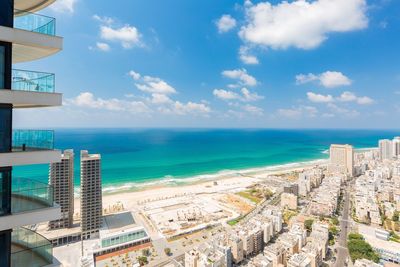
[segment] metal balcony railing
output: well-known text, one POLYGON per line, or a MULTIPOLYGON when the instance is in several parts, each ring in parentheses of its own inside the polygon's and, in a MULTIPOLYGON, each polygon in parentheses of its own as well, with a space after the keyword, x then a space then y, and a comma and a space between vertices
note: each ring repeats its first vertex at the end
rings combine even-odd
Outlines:
POLYGON ((12 135, 12 147, 14 152, 21 151, 27 151, 48 150, 54 150, 54 131, 50 130, 25 130, 19 129, 21 130, 13 130, 12 135))
POLYGON ((55 93, 55 75, 50 73, 22 70, 16 69, 12 69, 12 90, 27 91, 36 92, 55 93))
POLYGON ((54 18, 25 11, 18 10, 14 10, 14 28, 35 32, 48 35, 55 36, 56 30, 56 22, 55 18, 54 18))
POLYGON ((18 228, 12 230, 12 241, 11 264, 12 267, 30 266, 45 266, 53 263, 52 245, 51 242, 41 235, 35 232, 25 228, 18 228))

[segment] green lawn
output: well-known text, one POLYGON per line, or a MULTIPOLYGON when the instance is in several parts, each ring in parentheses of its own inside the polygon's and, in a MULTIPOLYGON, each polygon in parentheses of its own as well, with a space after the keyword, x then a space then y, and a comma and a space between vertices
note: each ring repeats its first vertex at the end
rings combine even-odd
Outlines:
POLYGON ((244 198, 248 199, 254 203, 256 204, 260 203, 263 199, 264 198, 261 198, 252 194, 252 191, 247 190, 247 191, 238 192, 237 195, 238 195, 244 198))

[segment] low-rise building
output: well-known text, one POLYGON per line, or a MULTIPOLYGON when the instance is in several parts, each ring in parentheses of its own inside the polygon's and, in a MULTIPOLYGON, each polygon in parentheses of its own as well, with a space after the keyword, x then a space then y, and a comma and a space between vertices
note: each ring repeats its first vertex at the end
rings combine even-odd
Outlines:
POLYGON ((269 261, 272 262, 272 266, 275 267, 277 267, 283 264, 285 259, 285 249, 283 245, 279 243, 271 243, 273 244, 268 244, 264 249, 264 254, 269 261))
POLYGON ((287 264, 287 267, 311 267, 311 261, 309 257, 308 257, 306 253, 298 253, 300 254, 295 254, 291 256, 287 264))
POLYGON ((291 210, 297 210, 298 204, 298 198, 296 195, 289 193, 282 193, 281 196, 281 207, 283 208, 287 208, 291 210))
POLYGON ((189 251, 185 253, 185 267, 223 267, 227 266, 226 259, 226 255, 218 249, 208 243, 205 243, 200 246, 189 251))

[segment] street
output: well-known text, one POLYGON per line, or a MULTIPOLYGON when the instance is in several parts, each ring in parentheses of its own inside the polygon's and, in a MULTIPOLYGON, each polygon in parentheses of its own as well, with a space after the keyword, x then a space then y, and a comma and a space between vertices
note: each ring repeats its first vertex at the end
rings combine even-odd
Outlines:
POLYGON ((344 202, 342 215, 340 219, 340 226, 341 230, 340 235, 338 240, 337 253, 337 258, 336 262, 334 266, 338 267, 342 267, 345 266, 348 261, 349 253, 348 255, 347 242, 348 226, 349 210, 350 202, 349 195, 350 185, 347 185, 345 190, 344 197, 344 202))

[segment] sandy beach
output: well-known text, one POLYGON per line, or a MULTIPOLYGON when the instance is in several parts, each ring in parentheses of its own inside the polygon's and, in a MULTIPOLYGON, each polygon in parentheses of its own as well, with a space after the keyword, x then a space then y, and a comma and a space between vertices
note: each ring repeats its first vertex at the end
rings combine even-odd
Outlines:
MULTIPOLYGON (((225 171, 212 175, 203 176, 204 180, 197 177, 182 179, 182 185, 160 183, 160 186, 156 183, 131 191, 122 189, 121 192, 116 192, 108 193, 103 191, 103 208, 108 209, 121 202, 125 210, 133 211, 137 209, 137 204, 144 201, 151 202, 159 199, 194 194, 199 194, 221 192, 231 192, 243 190, 247 187, 259 182, 264 181, 270 176, 275 175, 281 175, 293 172, 299 172, 313 167, 317 165, 327 165, 327 159, 321 159, 312 161, 287 164, 276 166, 272 166, 233 171, 225 171)), ((80 200, 77 196, 75 199, 75 213, 78 213, 80 208, 80 200)))

